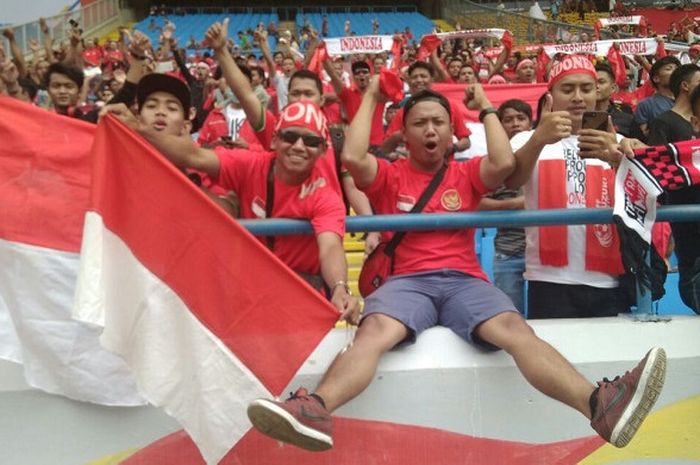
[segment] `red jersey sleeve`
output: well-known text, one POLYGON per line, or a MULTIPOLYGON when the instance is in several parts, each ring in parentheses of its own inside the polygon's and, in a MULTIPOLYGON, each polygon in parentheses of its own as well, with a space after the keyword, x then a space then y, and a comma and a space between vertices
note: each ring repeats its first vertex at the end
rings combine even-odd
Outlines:
POLYGON ((256 130, 254 125, 251 124, 253 130, 257 139, 264 150, 271 150, 271 145, 275 130, 274 129, 276 125, 277 121, 276 117, 273 113, 268 110, 265 110, 263 123, 262 127, 256 130))
POLYGON ((449 100, 451 108, 451 118, 454 130, 454 135, 460 139, 471 136, 471 132, 466 125, 467 121, 466 112, 462 109, 462 105, 455 101, 449 100))

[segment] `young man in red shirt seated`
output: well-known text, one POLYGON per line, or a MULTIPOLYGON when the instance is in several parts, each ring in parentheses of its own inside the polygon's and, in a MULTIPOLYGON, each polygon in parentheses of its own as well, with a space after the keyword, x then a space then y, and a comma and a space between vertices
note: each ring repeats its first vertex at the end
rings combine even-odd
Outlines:
MULTIPOLYGON (((373 380, 380 357, 394 346, 413 343, 422 331, 438 324, 448 327, 465 340, 486 350, 502 349, 512 356, 528 382, 543 393, 577 410, 591 421, 593 428, 604 438, 620 448, 627 444, 652 406, 663 383, 665 356, 663 349, 652 349, 634 370, 613 381, 602 380, 597 387, 589 382, 549 344, 538 337, 505 295, 488 281, 477 260, 474 248, 473 231, 449 230, 408 232, 395 251, 393 276, 366 298, 362 321, 353 343, 336 358, 313 393, 301 389, 285 402, 257 399, 248 406, 248 415, 255 427, 268 436, 310 450, 327 450, 333 446, 330 412, 359 395, 373 380)), ((503 127, 480 86, 476 85, 467 90, 471 106, 481 110, 480 118, 485 126, 488 154, 459 163, 450 158, 453 131, 450 122, 450 105, 444 97, 431 91, 422 91, 412 96, 404 107, 403 132, 410 151, 409 158, 391 163, 381 163, 367 151, 369 146, 370 116, 382 98, 376 78, 364 96, 362 104, 349 130, 343 158, 358 187, 367 193, 379 214, 405 213, 405 202, 416 202, 436 174, 443 171, 444 177, 423 210, 432 213, 462 212, 475 210, 483 194, 500 186, 517 166, 503 127)))

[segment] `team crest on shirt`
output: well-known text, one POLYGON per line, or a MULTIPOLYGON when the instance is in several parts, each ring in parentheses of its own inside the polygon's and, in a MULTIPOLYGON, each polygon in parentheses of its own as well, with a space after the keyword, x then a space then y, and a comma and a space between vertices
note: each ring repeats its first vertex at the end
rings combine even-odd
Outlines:
POLYGON ((461 197, 459 193, 456 189, 448 189, 443 192, 441 199, 441 204, 444 209, 448 211, 458 211, 462 206, 462 201, 461 197))
POLYGON ((399 194, 397 199, 396 208, 401 211, 406 212, 410 212, 416 203, 416 199, 409 195, 403 194, 399 194))
POLYGON ((257 196, 251 201, 251 208, 252 212, 257 218, 262 219, 266 219, 266 205, 264 200, 257 196))

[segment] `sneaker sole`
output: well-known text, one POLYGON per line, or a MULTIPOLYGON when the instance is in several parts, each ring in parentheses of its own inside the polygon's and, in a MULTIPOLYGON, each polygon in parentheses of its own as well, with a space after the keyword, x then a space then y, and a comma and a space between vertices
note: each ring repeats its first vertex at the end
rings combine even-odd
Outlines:
POLYGON ((332 448, 333 444, 332 438, 326 434, 302 424, 288 412, 271 401, 261 399, 251 402, 247 410, 248 417, 255 428, 262 433, 274 439, 288 443, 309 451, 319 452, 332 448))
POLYGON ((649 352, 646 363, 642 371, 635 393, 612 432, 610 443, 619 448, 625 447, 632 439, 646 417, 652 409, 660 394, 664 384, 666 369, 666 354, 662 348, 654 348, 649 352))

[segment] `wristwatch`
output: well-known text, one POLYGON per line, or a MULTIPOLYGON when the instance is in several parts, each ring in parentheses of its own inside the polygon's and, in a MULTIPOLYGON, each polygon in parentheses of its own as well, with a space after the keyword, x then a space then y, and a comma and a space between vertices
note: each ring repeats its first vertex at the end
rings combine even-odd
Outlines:
POLYGON ((491 114, 497 114, 498 112, 499 111, 495 108, 494 107, 490 107, 483 109, 479 114, 478 119, 479 117, 479 121, 483 123, 484 118, 488 115, 491 114))

